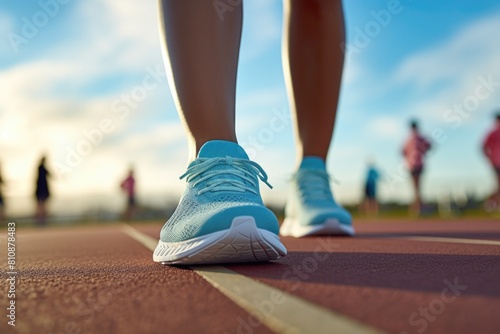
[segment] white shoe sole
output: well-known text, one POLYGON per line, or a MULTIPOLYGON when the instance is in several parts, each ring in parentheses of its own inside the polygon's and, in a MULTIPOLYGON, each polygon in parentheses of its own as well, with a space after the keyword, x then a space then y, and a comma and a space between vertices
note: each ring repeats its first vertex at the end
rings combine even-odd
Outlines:
POLYGON ((195 264, 234 263, 249 262, 257 262, 275 260, 287 254, 287 250, 281 242, 278 236, 269 231, 257 228, 254 217, 250 216, 240 216, 234 218, 229 229, 212 233, 207 235, 180 242, 168 243, 160 240, 153 254, 153 261, 165 264, 190 265, 195 264))
POLYGON ((309 236, 330 235, 340 235, 353 236, 355 232, 353 227, 341 224, 337 219, 332 218, 325 220, 324 224, 312 225, 302 225, 296 222, 295 219, 289 218, 285 218, 285 219, 280 229, 280 235, 285 236, 295 237, 297 238, 309 236))

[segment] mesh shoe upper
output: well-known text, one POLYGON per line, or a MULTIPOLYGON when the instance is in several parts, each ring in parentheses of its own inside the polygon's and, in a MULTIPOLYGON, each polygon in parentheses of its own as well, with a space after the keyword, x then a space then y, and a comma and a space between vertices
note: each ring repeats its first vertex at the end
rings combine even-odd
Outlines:
POLYGON ((292 189, 290 193, 285 212, 287 218, 292 218, 301 225, 312 225, 323 224, 327 218, 336 218, 341 224, 348 225, 352 225, 352 220, 351 215, 343 208, 337 204, 333 197, 330 186, 330 178, 326 171, 325 165, 322 159, 314 157, 305 157, 298 171, 294 176, 292 180, 292 189))
POLYGON ((160 239, 165 242, 175 242, 182 241, 227 229, 231 226, 233 218, 240 216, 254 216, 257 227, 278 234, 278 224, 276 216, 264 206, 259 191, 259 179, 267 184, 267 176, 259 165, 249 160, 243 149, 237 144, 225 141, 216 140, 207 142, 200 150, 198 158, 189 165, 187 171, 181 178, 187 178, 187 185, 176 210, 164 226, 160 234, 160 239))

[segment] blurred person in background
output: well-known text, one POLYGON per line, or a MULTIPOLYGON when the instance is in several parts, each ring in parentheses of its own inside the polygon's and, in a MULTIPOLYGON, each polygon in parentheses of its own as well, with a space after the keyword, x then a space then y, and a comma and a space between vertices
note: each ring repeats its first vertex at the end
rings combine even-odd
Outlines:
POLYGON ((45 165, 46 161, 46 157, 43 155, 38 166, 37 171, 36 190, 35 194, 37 202, 36 221, 39 226, 44 226, 46 223, 47 207, 46 207, 50 194, 48 182, 48 178, 50 175, 45 165))
POLYGON ((187 172, 180 177, 186 180, 186 188, 177 208, 160 232, 160 239, 153 255, 154 261, 171 264, 273 261, 287 253, 277 234, 296 237, 329 234, 354 235, 351 215, 334 200, 325 163, 333 133, 344 60, 345 31, 342 0, 284 0, 283 70, 295 126, 297 163, 285 211, 285 220, 280 229, 276 215, 264 206, 259 189, 259 180, 269 186, 267 175, 260 165, 250 159, 238 142, 235 131, 235 107, 237 71, 242 28, 243 6, 203 0, 192 1, 160 0, 161 30, 164 47, 165 63, 171 92, 188 138, 190 151, 187 172), (222 246, 227 252, 219 252, 222 246))
POLYGON ((411 175, 414 192, 414 201, 410 207, 410 211, 417 214, 421 213, 422 207, 420 184, 421 176, 424 169, 424 160, 426 154, 431 147, 431 143, 424 137, 420 134, 417 120, 412 120, 410 123, 411 132, 404 145, 402 152, 405 159, 406 165, 411 175))
POLYGON ((369 162, 366 177, 365 186, 364 191, 365 189, 365 196, 363 204, 363 209, 366 214, 371 215, 377 215, 379 211, 379 205, 376 197, 377 195, 377 183, 380 177, 380 175, 373 162, 369 162))
POLYGON ((486 204, 488 210, 500 209, 500 110, 495 117, 496 118, 495 123, 493 127, 488 133, 483 142, 482 148, 485 155, 488 159, 495 173, 497 184, 496 189, 486 204))
POLYGON ((131 220, 134 214, 136 202, 135 195, 135 182, 134 171, 133 167, 130 167, 127 177, 121 182, 120 186, 123 191, 127 193, 127 206, 123 217, 127 220, 131 220))

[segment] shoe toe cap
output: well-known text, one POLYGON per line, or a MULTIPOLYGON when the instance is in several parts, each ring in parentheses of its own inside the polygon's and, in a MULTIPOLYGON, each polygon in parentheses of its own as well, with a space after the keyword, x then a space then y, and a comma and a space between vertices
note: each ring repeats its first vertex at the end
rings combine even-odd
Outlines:
POLYGON ((266 230, 276 234, 279 232, 279 225, 276 217, 273 212, 264 206, 260 205, 253 205, 249 204, 247 205, 237 205, 221 210, 207 220, 207 221, 200 230, 198 234, 202 235, 222 230, 229 229, 233 221, 237 217, 246 216, 250 216, 254 218, 257 228, 266 230))
POLYGON ((345 225, 352 225, 352 217, 348 211, 340 207, 332 209, 325 209, 320 211, 315 214, 313 214, 310 220, 313 225, 319 224, 323 224, 327 219, 334 219, 338 220, 340 224, 345 225))

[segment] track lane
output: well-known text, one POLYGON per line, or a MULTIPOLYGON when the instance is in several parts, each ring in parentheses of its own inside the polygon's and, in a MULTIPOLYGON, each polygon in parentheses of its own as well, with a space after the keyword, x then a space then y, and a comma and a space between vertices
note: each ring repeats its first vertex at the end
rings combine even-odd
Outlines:
MULTIPOLYGON (((437 304, 447 281, 452 282, 456 276, 460 285, 467 285, 466 289, 434 319, 425 321, 425 333, 496 333, 500 323, 494 311, 500 308, 500 295, 498 282, 500 254, 498 246, 450 242, 406 240, 410 236, 488 240, 495 240, 500 233, 500 225, 495 221, 460 222, 407 222, 400 224, 393 222, 365 223, 357 224, 358 238, 327 238, 283 239, 290 255, 274 263, 225 266, 241 275, 309 301, 314 304, 391 333, 415 333, 424 326, 419 310, 437 304), (317 267, 309 273, 303 266, 316 267, 311 259, 316 260, 317 267), (417 316, 411 324, 409 319, 416 311, 417 316)), ((210 330, 222 333, 265 333, 272 332, 253 318, 192 271, 173 267, 165 267, 152 263, 150 251, 119 231, 116 226, 19 231, 18 256, 21 275, 18 284, 19 300, 17 333, 29 333, 34 328, 50 333, 82 333, 105 332, 136 333, 176 332, 180 328, 186 333, 210 330), (197 296, 207 296, 209 303, 201 306, 197 296), (117 252, 121 255, 109 257, 117 252), (172 310, 172 299, 176 304, 172 310)), ((141 225, 134 226, 156 239, 163 224, 141 225)), ((5 323, 0 323, 0 332, 9 333, 5 323)), ((1 262, 5 263, 5 249, 0 251, 1 262)), ((6 301, 2 294, 0 304, 6 301)))
POLYGON ((497 282, 500 275, 500 248, 495 246, 419 242, 391 239, 333 238, 323 237, 299 239, 284 238, 283 242, 289 250, 289 255, 275 263, 249 266, 237 265, 227 266, 232 270, 303 298, 377 328, 393 333, 407 332, 414 333, 423 327, 420 309, 440 303, 442 291, 456 280, 458 284, 468 286, 450 303, 445 303, 445 310, 430 321, 426 321, 425 333, 495 333, 500 326, 500 321, 495 313, 500 307, 500 287, 497 282), (412 322, 409 318, 416 312, 412 322))
MULTIPOLYGON (((500 224, 493 222, 476 223, 452 222, 439 223, 433 222, 429 232, 425 232, 427 224, 413 223, 387 223, 359 224, 359 236, 354 238, 330 237, 296 239, 290 238, 282 239, 290 254, 274 263, 227 265, 227 268, 266 284, 300 297, 326 308, 372 326, 393 333, 407 332, 414 333, 423 328, 422 316, 417 312, 431 303, 439 303, 441 291, 447 287, 445 280, 452 283, 456 277, 459 285, 465 284, 468 288, 452 303, 446 305, 445 311, 432 321, 426 321, 425 333, 469 333, 480 329, 482 333, 495 333, 500 324, 493 310, 500 308, 500 289, 497 283, 500 272, 500 247, 493 245, 413 241, 384 236, 404 232, 402 238, 423 233, 440 235, 448 228, 453 228, 446 233, 461 233, 462 237, 470 233, 500 233, 500 224), (410 318, 416 311, 417 315, 410 324, 410 318), (310 265, 308 273, 304 265, 310 265)), ((162 226, 135 226, 156 239, 162 226)))
MULTIPOLYGON (((174 267, 165 267, 152 262, 150 251, 122 232, 119 226, 103 227, 70 228, 17 231, 18 243, 17 321, 15 330, 2 319, 0 326, 0 333, 81 333, 201 333, 209 331, 216 333, 236 333, 244 327, 249 315, 193 271, 174 267)), ((260 325, 254 328, 253 333, 272 333, 267 327, 260 325)), ((6 296, 2 293, 0 301, 1 309, 5 310, 6 296)), ((5 250, 1 249, 1 263, 5 263, 5 250)), ((5 233, 1 245, 5 245, 5 233)))
MULTIPOLYGON (((238 274, 221 266, 189 266, 192 270, 204 278, 234 302, 246 310, 268 327, 279 333, 288 333, 292 334, 307 333, 327 334, 334 332, 346 334, 380 334, 384 333, 347 317, 340 315, 284 292, 238 274)), ((130 226, 126 225, 122 230, 127 234, 152 251, 156 248, 157 239, 130 226)))

